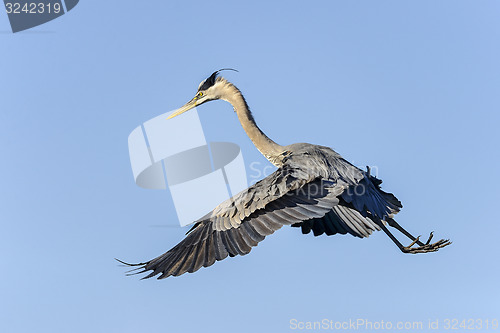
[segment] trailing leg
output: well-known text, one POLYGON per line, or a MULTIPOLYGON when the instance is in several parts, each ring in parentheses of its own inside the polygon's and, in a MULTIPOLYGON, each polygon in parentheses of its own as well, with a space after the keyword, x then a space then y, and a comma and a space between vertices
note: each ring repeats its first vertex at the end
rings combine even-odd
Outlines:
POLYGON ((449 240, 442 239, 437 242, 431 244, 430 242, 432 239, 433 235, 432 231, 426 243, 422 243, 419 239, 420 236, 416 237, 416 238, 409 233, 403 228, 395 221, 390 218, 387 221, 389 225, 395 228, 401 232, 413 241, 409 246, 403 246, 391 232, 387 228, 380 219, 375 219, 375 221, 392 241, 394 242, 403 253, 413 253, 411 254, 421 253, 434 252, 439 250, 439 249, 451 244, 449 240), (419 245, 415 247, 414 245, 419 245))

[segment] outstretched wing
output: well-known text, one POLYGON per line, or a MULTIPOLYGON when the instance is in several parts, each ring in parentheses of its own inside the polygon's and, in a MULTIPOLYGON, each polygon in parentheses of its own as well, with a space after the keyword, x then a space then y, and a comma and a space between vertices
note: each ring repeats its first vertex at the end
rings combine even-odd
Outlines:
POLYGON ((379 226, 370 219, 373 214, 382 220, 386 216, 397 211, 400 204, 395 197, 382 191, 379 186, 380 182, 366 173, 354 167, 329 148, 298 143, 293 154, 285 158, 283 166, 266 178, 222 203, 195 224, 188 232, 186 238, 166 253, 147 262, 127 265, 138 266, 139 273, 151 271, 147 278, 160 274, 159 279, 196 271, 202 267, 207 267, 229 256, 245 255, 268 235, 273 233, 284 225, 302 226, 303 233, 313 230, 315 234, 349 233, 359 237, 366 237, 374 230, 380 230, 379 226))
POLYGON ((328 235, 341 234, 350 234, 359 238, 368 237, 372 232, 382 229, 375 221, 382 221, 396 213, 402 208, 402 204, 393 194, 384 192, 380 187, 382 181, 370 175, 368 171, 358 184, 349 186, 339 197, 339 203, 329 213, 322 217, 308 220, 291 225, 297 227, 301 227, 303 234, 308 234, 312 230, 314 235, 318 236, 324 233, 328 235))
POLYGON ((334 207, 324 216, 320 218, 315 218, 291 225, 294 227, 301 227, 302 233, 307 234, 313 231, 314 236, 318 236, 324 234, 328 235, 341 234, 350 234, 356 237, 367 237, 374 231, 380 230, 380 227, 368 217, 364 217, 357 211, 341 203, 334 207))
POLYGON ((165 278, 172 275, 177 276, 187 272, 194 272, 201 268, 210 266, 219 260, 238 255, 245 255, 268 235, 273 233, 284 225, 288 225, 315 218, 320 218, 330 211, 339 201, 338 197, 347 186, 343 183, 339 184, 334 181, 321 179, 312 169, 305 171, 299 167, 287 164, 266 178, 221 204, 194 225, 184 240, 167 252, 160 256, 147 262, 130 265, 139 266, 140 272, 152 271, 145 279, 160 274, 159 279, 165 278))

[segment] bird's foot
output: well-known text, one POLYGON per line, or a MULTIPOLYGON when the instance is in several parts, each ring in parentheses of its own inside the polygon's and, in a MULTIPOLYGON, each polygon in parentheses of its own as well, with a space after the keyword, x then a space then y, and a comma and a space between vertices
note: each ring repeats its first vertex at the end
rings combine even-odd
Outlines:
POLYGON ((433 252, 437 251, 441 248, 442 248, 451 244, 450 240, 446 240, 442 239, 437 242, 431 244, 430 241, 432 240, 433 236, 433 232, 431 232, 429 237, 426 243, 424 245, 423 243, 419 241, 420 236, 417 237, 409 246, 401 248, 404 253, 413 253, 411 254, 422 253, 433 252), (416 243, 418 245, 417 247, 413 247, 416 243))

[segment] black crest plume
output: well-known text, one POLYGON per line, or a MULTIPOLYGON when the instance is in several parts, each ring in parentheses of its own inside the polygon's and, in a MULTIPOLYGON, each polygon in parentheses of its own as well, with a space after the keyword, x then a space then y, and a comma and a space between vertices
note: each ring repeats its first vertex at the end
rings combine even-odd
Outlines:
POLYGON ((203 83, 199 88, 198 91, 200 91, 205 90, 214 85, 218 74, 222 71, 226 70, 230 70, 238 72, 236 69, 228 68, 225 68, 218 70, 211 74, 203 83))

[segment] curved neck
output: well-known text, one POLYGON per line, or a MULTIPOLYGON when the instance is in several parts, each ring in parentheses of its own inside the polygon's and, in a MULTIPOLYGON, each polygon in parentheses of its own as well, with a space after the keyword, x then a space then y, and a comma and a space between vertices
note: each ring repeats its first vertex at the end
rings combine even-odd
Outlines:
POLYGON ((245 132, 259 151, 272 163, 276 165, 280 164, 282 159, 280 155, 284 152, 284 147, 276 143, 263 133, 261 129, 257 125, 243 96, 238 88, 226 81, 227 82, 224 87, 224 92, 220 98, 230 103, 233 107, 245 132))

